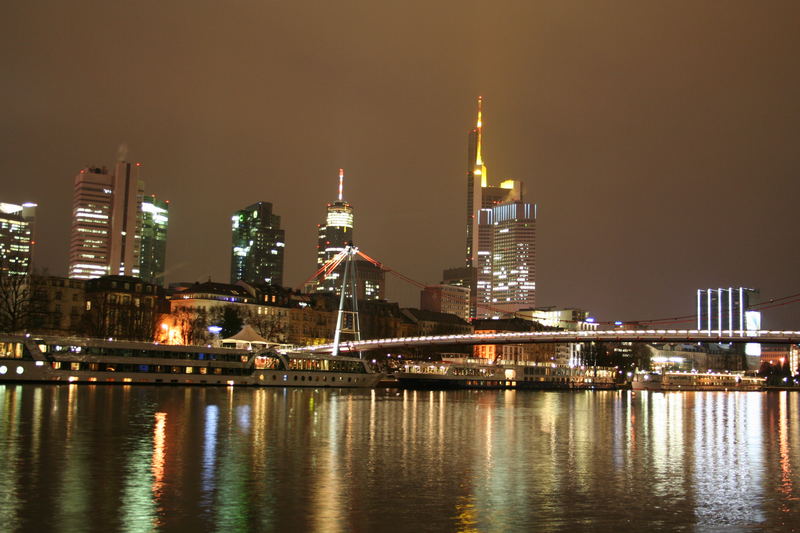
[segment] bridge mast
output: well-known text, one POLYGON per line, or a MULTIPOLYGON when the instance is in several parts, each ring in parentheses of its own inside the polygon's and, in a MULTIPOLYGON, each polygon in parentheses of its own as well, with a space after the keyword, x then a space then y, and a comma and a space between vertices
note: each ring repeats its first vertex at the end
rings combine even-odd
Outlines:
MULTIPOLYGON (((339 354, 340 339, 342 333, 351 335, 353 340, 357 341, 361 340, 360 333, 360 323, 358 313, 356 267, 354 259, 358 252, 357 248, 349 243, 344 250, 345 257, 342 267, 342 284, 332 353, 333 357, 339 354), (345 303, 349 298, 349 311, 345 303)), ((361 357, 361 351, 358 356, 361 357)))

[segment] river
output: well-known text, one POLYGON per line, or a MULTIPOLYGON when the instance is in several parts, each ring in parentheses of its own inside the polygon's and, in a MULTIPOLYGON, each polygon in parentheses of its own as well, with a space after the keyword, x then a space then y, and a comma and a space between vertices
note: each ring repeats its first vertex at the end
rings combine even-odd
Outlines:
POLYGON ((785 531, 800 523, 800 393, 686 392, 665 393, 599 392, 337 390, 98 385, 0 384, 0 523, 5 531, 366 531, 571 531, 580 530, 785 531))

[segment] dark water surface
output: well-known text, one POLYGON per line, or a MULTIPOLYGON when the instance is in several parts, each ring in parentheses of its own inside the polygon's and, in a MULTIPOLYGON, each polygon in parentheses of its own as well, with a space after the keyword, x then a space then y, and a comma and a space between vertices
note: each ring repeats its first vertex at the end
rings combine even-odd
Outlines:
POLYGON ((800 526, 800 469, 799 393, 670 393, 490 391, 378 391, 71 385, 0 385, 0 530, 9 531, 565 531, 583 530, 788 531, 800 526))

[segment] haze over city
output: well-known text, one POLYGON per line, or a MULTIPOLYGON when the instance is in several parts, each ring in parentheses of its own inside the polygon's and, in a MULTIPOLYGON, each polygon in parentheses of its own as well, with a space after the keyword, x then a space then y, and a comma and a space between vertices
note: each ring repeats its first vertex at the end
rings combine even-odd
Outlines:
MULTIPOLYGON (((113 165, 120 143, 127 143, 130 160, 142 162, 147 190, 171 201, 167 281, 229 279, 231 213, 258 200, 271 201, 286 230, 285 284, 296 288, 315 271, 316 224, 323 221, 326 203, 336 199, 338 168, 345 168, 345 198, 355 207, 355 243, 384 263, 417 280, 436 284, 445 268, 463 265, 467 133, 474 125, 476 96, 484 96, 485 162, 492 176, 524 181, 524 200, 538 204, 536 266, 537 304, 588 308, 599 320, 632 320, 692 314, 696 288, 742 285, 759 289, 764 299, 798 292, 794 200, 799 191, 800 75, 796 66, 798 5, 792 2, 742 3, 615 4, 410 2, 394 6, 356 2, 292 4, 242 3, 234 10, 213 1, 179 5, 38 2, 0 7, 0 62, 3 66, 0 162, 5 201, 38 202, 36 264, 54 274, 66 275, 73 177, 85 165, 113 165)), ((764 315, 768 327, 798 326, 790 307, 764 315)), ((419 291, 392 283, 389 298, 415 304, 419 291)))

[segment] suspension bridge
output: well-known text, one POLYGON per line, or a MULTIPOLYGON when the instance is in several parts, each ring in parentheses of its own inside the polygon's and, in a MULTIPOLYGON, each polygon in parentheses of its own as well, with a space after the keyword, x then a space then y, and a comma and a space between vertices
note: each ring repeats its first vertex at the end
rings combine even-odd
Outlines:
MULTIPOLYGON (((311 353, 329 353, 333 354, 430 346, 526 344, 541 343, 633 342, 656 343, 737 343, 788 344, 800 343, 800 331, 790 330, 745 330, 649 329, 667 325, 695 321, 698 315, 689 315, 641 321, 630 321, 647 329, 628 329, 507 332, 437 335, 373 339, 361 339, 358 315, 355 272, 352 259, 358 256, 405 281, 424 289, 426 285, 401 274, 362 252, 349 244, 345 249, 323 265, 306 283, 331 274, 344 263, 342 287, 335 334, 333 343, 300 347, 299 351, 311 353), (342 340, 341 334, 351 335, 351 340, 342 340)), ((800 292, 754 305, 750 309, 763 310, 800 302, 800 292)))

